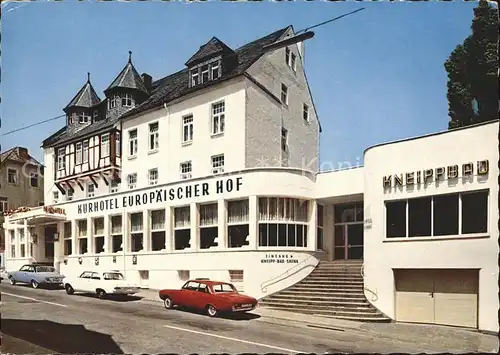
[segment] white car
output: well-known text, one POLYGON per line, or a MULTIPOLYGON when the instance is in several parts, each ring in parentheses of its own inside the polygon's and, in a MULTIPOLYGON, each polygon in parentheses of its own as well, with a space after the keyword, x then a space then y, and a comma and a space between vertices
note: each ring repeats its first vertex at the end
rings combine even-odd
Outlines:
POLYGON ((75 278, 63 278, 63 284, 67 294, 71 295, 76 292, 89 293, 95 293, 100 299, 104 298, 108 295, 132 295, 140 292, 140 286, 127 282, 124 277, 120 272, 116 271, 103 272, 101 276, 98 272, 88 271, 84 271, 81 275, 75 278))

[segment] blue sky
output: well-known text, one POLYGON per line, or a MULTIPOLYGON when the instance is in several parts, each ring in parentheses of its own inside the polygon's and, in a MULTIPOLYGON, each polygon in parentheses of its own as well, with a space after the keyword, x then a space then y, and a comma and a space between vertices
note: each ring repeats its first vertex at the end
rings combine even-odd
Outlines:
MULTIPOLYGON (((233 48, 291 24, 298 30, 362 7, 363 11, 316 29, 314 38, 306 42, 306 71, 323 129, 321 140, 321 160, 325 169, 346 161, 354 165, 362 161, 363 150, 370 145, 447 129, 448 122, 446 92, 447 77, 443 64, 456 45, 469 35, 475 2, 434 3, 301 2, 227 3, 215 2, 193 3, 137 2, 78 2, 66 0, 60 3, 9 4, 2 15, 2 97, 1 112, 3 133, 8 131, 62 114, 62 110, 86 81, 87 70, 91 72, 91 81, 102 99, 104 90, 126 64, 129 50, 133 51, 133 61, 139 72, 147 72, 156 79, 183 68, 185 61, 214 35, 233 48)), ((64 118, 12 134, 0 137, 3 150, 18 145, 25 146, 41 161, 41 141, 64 125, 64 118)))

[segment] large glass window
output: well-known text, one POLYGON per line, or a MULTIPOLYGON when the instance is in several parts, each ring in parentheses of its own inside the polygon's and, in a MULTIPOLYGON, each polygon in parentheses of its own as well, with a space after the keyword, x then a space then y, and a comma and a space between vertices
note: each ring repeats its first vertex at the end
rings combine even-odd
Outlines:
POLYGON ((190 229, 191 227, 190 214, 190 206, 185 206, 181 207, 176 207, 174 210, 174 238, 175 250, 180 250, 191 247, 190 241, 191 237, 190 229))
POLYGON ((291 198, 263 197, 259 199, 259 246, 266 247, 272 247, 276 246, 285 247, 307 247, 307 228, 309 213, 309 201, 300 199, 291 198))
POLYGON ((130 219, 131 251, 136 252, 143 250, 143 213, 141 212, 139 213, 134 213, 130 214, 130 219))
POLYGON ((469 234, 488 233, 488 190, 468 192, 431 196, 406 200, 386 202, 386 238, 465 235, 469 234), (461 226, 459 221, 461 218, 461 226))
POLYGON ((159 251, 165 249, 166 236, 165 219, 166 217, 164 208, 161 210, 157 210, 151 211, 151 249, 154 251, 159 251))
POLYGON ((246 200, 230 201, 228 203, 228 218, 227 222, 228 226, 228 247, 231 248, 240 247, 244 246, 249 245, 248 237, 249 235, 249 203, 248 199, 244 199, 246 200))

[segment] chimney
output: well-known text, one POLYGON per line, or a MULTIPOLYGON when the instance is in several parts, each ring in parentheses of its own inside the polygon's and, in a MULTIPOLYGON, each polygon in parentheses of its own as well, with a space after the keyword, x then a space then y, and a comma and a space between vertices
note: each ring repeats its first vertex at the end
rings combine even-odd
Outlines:
POLYGON ((148 91, 151 89, 152 85, 152 78, 149 74, 145 73, 143 73, 142 72, 141 77, 145 86, 148 91))

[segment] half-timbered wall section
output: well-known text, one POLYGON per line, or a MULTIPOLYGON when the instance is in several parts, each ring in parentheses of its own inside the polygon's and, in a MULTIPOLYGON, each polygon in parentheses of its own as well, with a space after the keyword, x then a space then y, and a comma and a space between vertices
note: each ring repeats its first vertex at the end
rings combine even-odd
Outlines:
POLYGON ((78 187, 83 191, 86 185, 90 183, 98 187, 100 183, 107 185, 118 177, 121 165, 121 149, 117 148, 120 143, 120 135, 117 130, 113 130, 72 142, 55 148, 54 171, 54 181, 59 190, 64 194, 66 190, 73 190, 78 187))

